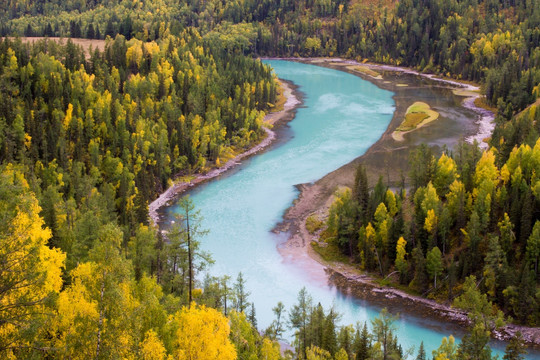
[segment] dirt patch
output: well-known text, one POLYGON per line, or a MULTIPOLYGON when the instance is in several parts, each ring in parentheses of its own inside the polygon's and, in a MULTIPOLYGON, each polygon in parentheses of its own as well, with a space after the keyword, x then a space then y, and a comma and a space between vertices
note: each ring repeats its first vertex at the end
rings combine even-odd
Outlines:
MULTIPOLYGON (((97 48, 100 52, 104 52, 106 41, 104 40, 89 39, 75 38, 71 38, 72 42, 76 45, 82 47, 86 54, 86 57, 89 58, 91 54, 90 53, 91 49, 95 50, 97 48)), ((64 45, 67 43, 68 38, 50 37, 51 38, 43 37, 21 37, 21 41, 24 43, 33 43, 47 39, 58 43, 64 45)))

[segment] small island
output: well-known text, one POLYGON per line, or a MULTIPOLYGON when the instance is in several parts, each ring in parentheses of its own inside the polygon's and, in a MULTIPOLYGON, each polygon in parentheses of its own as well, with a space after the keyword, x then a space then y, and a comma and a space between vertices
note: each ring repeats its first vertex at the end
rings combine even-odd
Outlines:
POLYGON ((410 132, 422 127, 431 122, 439 118, 439 113, 430 108, 429 104, 422 102, 415 102, 408 108, 404 119, 400 125, 396 129, 392 134, 393 139, 397 141, 404 141, 403 135, 410 132))

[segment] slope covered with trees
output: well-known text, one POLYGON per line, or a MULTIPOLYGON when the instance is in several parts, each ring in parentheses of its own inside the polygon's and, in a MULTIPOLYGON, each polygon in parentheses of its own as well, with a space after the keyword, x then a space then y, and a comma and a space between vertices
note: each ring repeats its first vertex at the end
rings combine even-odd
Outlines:
POLYGON ((263 112, 275 99, 275 82, 268 68, 259 62, 236 55, 206 49, 196 31, 189 31, 178 37, 169 36, 158 43, 133 40, 128 42, 121 36, 109 41, 104 53, 95 52, 87 59, 82 51, 70 43, 63 47, 47 41, 31 46, 7 40, 0 42, 0 80, 3 93, 0 108, 0 159, 4 162, 15 162, 25 165, 26 175, 39 198, 47 224, 53 232, 54 243, 67 250, 66 246, 80 247, 71 240, 86 242, 82 233, 76 233, 87 213, 92 213, 96 224, 117 220, 133 234, 139 223, 148 224, 147 203, 166 187, 173 175, 193 173, 217 164, 260 138, 263 112))
MULTIPOLYGON (((164 358, 168 355, 180 358, 279 358, 275 342, 283 331, 279 315, 264 339, 255 331, 255 310, 248 300, 241 274, 233 284, 229 277, 197 279, 197 270, 212 260, 197 250, 198 232, 186 232, 186 212, 167 240, 148 224, 147 204, 178 175, 188 175, 218 164, 260 139, 262 118, 276 98, 276 85, 270 69, 251 57, 258 55, 281 56, 334 56, 414 67, 418 70, 481 83, 489 104, 497 107, 497 126, 490 142, 492 149, 482 154, 476 147, 463 145, 437 158, 424 146, 413 154, 408 192, 392 192, 380 181, 371 192, 361 168, 353 189, 340 194, 330 211, 325 238, 365 269, 385 275, 397 270, 400 283, 421 294, 449 300, 471 312, 473 328, 459 350, 450 339, 442 344, 438 358, 488 358, 487 338, 500 319, 499 309, 522 323, 538 326, 540 310, 539 144, 540 114, 534 101, 540 97, 540 0, 499 1, 493 0, 378 1, 312 0, 177 1, 85 0, 67 1, 11 0, 0 3, 0 35, 54 36, 108 39, 105 51, 86 54, 69 41, 64 47, 44 40, 32 46, 11 38, 0 41, 0 209, 2 245, 0 251, 0 353, 9 358, 164 358), (207 341, 221 352, 209 354, 201 344, 207 341)), ((360 329, 336 328, 336 314, 312 305, 304 293, 288 319, 296 334, 297 355, 309 358, 389 358, 406 353, 388 331, 384 313, 371 338, 360 329)), ((509 358, 519 358, 520 344, 516 339, 509 352, 509 358)))
POLYGON ((411 159, 411 177, 413 185, 409 194, 404 190, 393 192, 383 185, 382 179, 370 193, 364 168, 359 168, 353 189, 340 193, 331 208, 323 237, 357 261, 362 269, 375 272, 384 277, 395 270, 399 276, 399 282, 417 293, 451 301, 462 292, 462 283, 470 276, 476 276, 478 286, 494 304, 521 323, 538 327, 540 310, 538 254, 538 237, 540 229, 536 174, 540 169, 540 141, 533 147, 523 145, 513 150, 505 162, 493 150, 482 153, 474 146, 463 144, 452 153, 435 158, 426 146, 415 151, 411 159))
POLYGON ((158 2, 142 1, 85 1, 43 5, 40 1, 8 2, 3 9, 4 34, 86 37, 94 38, 121 33, 127 38, 136 37, 142 40, 156 39, 164 36, 168 30, 174 34, 189 26, 197 26, 203 35, 215 32, 226 36, 230 43, 240 47, 246 53, 275 56, 339 56, 414 67, 420 70, 469 80, 486 82, 485 91, 489 101, 500 108, 500 114, 507 119, 534 101, 532 90, 540 80, 539 70, 540 64, 540 3, 536 0, 527 0, 511 2, 490 0, 382 1, 307 0, 278 2, 265 0, 229 1, 181 1, 162 0, 158 2))
MULTIPOLYGON (((231 311, 248 312, 249 306, 240 275, 237 287, 227 278, 199 278, 195 276, 212 258, 198 252, 197 218, 188 202, 177 232, 171 231, 166 240, 148 224, 148 203, 178 175, 189 175, 219 164, 259 140, 264 133, 261 126, 265 111, 275 101, 276 83, 270 69, 256 60, 206 46, 195 29, 189 29, 176 36, 170 35, 156 42, 128 41, 121 35, 107 42, 104 52, 92 51, 89 55, 69 41, 65 46, 44 40, 33 45, 7 39, 0 40, 0 160, 1 242, 0 261, 0 358, 165 358, 168 354, 180 358, 233 358, 244 338, 229 339, 231 325, 226 317, 231 311), (190 231, 185 231, 187 215, 192 222, 190 231), (200 305, 186 308, 195 298, 200 305)), ((275 353, 275 344, 267 339, 263 341, 245 315, 238 315, 232 331, 239 327, 250 336, 253 346, 250 351, 275 353)))

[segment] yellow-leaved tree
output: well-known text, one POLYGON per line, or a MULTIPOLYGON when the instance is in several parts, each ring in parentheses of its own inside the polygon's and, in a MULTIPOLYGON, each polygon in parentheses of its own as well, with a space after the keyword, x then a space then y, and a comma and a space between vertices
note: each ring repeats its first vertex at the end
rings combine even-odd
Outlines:
POLYGON ((192 304, 190 308, 185 307, 175 315, 175 320, 177 327, 175 345, 174 358, 182 360, 231 360, 236 359, 236 351, 229 338, 230 329, 227 318, 215 309, 199 306, 192 304))
POLYGON ((280 351, 280 347, 278 343, 277 342, 273 342, 269 339, 265 337, 263 339, 260 352, 261 354, 260 358, 263 360, 278 360, 281 358, 280 351))
POLYGON ((144 360, 163 360, 167 358, 166 350, 163 344, 154 330, 151 330, 146 333, 145 338, 141 346, 141 358, 144 360))
POLYGON ((28 353, 49 347, 45 326, 54 304, 55 295, 59 292, 62 286, 62 270, 66 255, 59 250, 48 248, 47 243, 51 236, 51 231, 44 227, 44 221, 39 215, 41 209, 35 196, 30 190, 29 186, 22 173, 11 164, 0 170, 0 358, 16 358, 30 356, 28 353))
POLYGON ((60 294, 58 302, 58 315, 53 325, 56 334, 55 339, 55 346, 60 357, 74 359, 128 359, 138 346, 137 329, 133 321, 142 322, 136 315, 146 311, 141 307, 137 298, 133 296, 133 286, 129 279, 130 271, 129 264, 121 253, 120 248, 123 237, 122 230, 113 224, 108 224, 97 230, 98 237, 89 253, 90 261, 79 264, 71 273, 71 284, 60 294))

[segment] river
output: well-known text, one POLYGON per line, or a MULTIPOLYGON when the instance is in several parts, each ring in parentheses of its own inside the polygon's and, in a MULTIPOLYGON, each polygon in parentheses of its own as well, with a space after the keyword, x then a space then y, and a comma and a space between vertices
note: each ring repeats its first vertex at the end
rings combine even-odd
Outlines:
MULTIPOLYGON (((342 315, 342 324, 364 323, 377 316, 380 309, 376 304, 368 304, 343 295, 328 283, 323 267, 308 257, 283 258, 276 248, 287 239, 288 234, 276 234, 271 232, 298 194, 294 185, 312 182, 363 154, 385 131, 392 118, 395 106, 392 92, 381 89, 369 82, 347 73, 327 68, 287 61, 271 60, 265 62, 273 66, 278 77, 294 82, 304 94, 304 106, 299 108, 293 121, 278 131, 279 140, 263 153, 250 158, 229 172, 190 191, 190 196, 203 217, 202 227, 210 232, 201 240, 202 249, 211 253, 215 263, 211 268, 212 276, 231 275, 233 282, 239 272, 243 273, 250 296, 255 305, 259 328, 265 329, 273 319, 272 308, 281 300, 288 310, 295 303, 299 290, 304 286, 313 298, 315 304, 319 302, 326 308, 333 305, 342 315)), ((454 326, 402 313, 396 324, 398 338, 404 349, 424 343, 428 355, 440 345, 442 338, 457 330, 454 326)), ((175 211, 173 206, 166 211, 175 211)))

